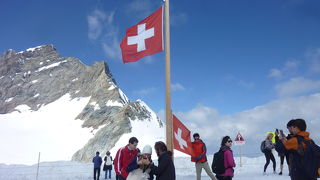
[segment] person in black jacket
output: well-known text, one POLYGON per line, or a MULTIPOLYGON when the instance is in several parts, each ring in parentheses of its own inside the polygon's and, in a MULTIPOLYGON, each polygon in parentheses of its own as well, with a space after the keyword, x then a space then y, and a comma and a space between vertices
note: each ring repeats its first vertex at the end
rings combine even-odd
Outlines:
POLYGON ((164 142, 160 141, 156 142, 154 147, 158 157, 158 166, 156 166, 151 162, 149 160, 145 160, 144 164, 148 165, 150 164, 151 171, 156 175, 156 180, 175 180, 176 178, 175 171, 175 167, 173 163, 172 156, 172 152, 167 150, 167 148, 164 142))
MULTIPOLYGON (((289 154, 288 152, 282 153, 280 153, 278 152, 280 159, 280 170, 279 175, 282 175, 284 160, 286 160, 288 167, 289 173, 290 171, 289 158, 289 154)), ((291 128, 294 122, 294 120, 290 120, 287 124, 287 128, 289 132, 289 133, 286 138, 288 141, 293 135, 291 128)), ((277 130, 275 133, 276 137, 275 135, 275 142, 278 143, 279 139, 279 133, 277 130)))

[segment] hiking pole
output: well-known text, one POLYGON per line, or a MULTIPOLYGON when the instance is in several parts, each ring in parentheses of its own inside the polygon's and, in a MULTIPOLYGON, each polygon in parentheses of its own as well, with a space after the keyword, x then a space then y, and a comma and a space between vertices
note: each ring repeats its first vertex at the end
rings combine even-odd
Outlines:
POLYGON ((40 159, 40 153, 39 151, 38 162, 37 169, 36 180, 38 180, 39 167, 40 159))

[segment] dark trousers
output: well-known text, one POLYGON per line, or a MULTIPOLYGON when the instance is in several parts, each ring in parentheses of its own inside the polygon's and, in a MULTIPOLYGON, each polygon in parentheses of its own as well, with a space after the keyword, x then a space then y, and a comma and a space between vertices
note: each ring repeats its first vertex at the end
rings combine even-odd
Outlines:
POLYGON ((266 163, 264 167, 264 172, 266 172, 266 170, 270 162, 270 159, 272 161, 273 165, 273 169, 275 172, 276 168, 276 164, 274 156, 271 151, 268 151, 264 153, 266 159, 266 163))
POLYGON ((99 180, 100 174, 100 168, 94 168, 94 180, 99 180), (96 175, 97 173, 97 177, 96 175))
POLYGON ((315 178, 316 179, 310 178, 303 178, 295 177, 291 177, 291 180, 318 180, 315 178))
POLYGON ((289 166, 289 156, 287 155, 282 156, 281 154, 280 159, 280 164, 283 165, 284 164, 284 160, 285 158, 287 163, 289 166))
POLYGON ((107 169, 105 172, 105 179, 107 179, 108 178, 108 174, 109 172, 109 179, 111 179, 111 169, 107 169))
POLYGON ((216 175, 217 180, 232 180, 232 177, 230 176, 220 176, 216 175))
POLYGON ((126 180, 126 178, 124 178, 118 175, 116 175, 116 180, 126 180))

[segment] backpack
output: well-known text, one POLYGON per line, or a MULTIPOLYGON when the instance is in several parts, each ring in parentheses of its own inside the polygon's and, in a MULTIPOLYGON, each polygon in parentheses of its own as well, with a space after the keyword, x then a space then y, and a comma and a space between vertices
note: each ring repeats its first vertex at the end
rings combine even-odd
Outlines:
POLYGON ((301 161, 300 160, 301 166, 299 167, 302 167, 304 172, 311 178, 319 178, 320 176, 320 147, 311 140, 306 140, 302 137, 301 136, 297 136, 298 144, 298 149, 297 153, 300 155, 301 161), (303 142, 306 144, 306 148, 304 149, 301 142, 303 142))
POLYGON ((262 153, 265 153, 266 149, 265 140, 261 142, 260 149, 262 153))
POLYGON ((225 172, 226 168, 224 166, 224 151, 220 150, 214 154, 214 156, 212 164, 212 169, 213 173, 217 174, 218 175, 223 174, 225 172))

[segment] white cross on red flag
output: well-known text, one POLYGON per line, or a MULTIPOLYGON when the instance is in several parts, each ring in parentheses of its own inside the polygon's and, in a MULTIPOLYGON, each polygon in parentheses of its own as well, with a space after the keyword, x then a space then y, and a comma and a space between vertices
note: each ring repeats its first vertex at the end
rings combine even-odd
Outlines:
POLYGON ((127 29, 125 38, 122 41, 120 45, 122 52, 122 59, 124 63, 130 62, 134 62, 144 57, 163 51, 163 7, 160 7, 159 9, 145 19, 141 21, 137 24, 127 29))
POLYGON ((174 115, 173 116, 173 136, 174 136, 173 140, 174 148, 175 149, 182 152, 192 156, 194 156, 193 148, 192 147, 192 143, 190 137, 190 132, 186 126, 174 115))

